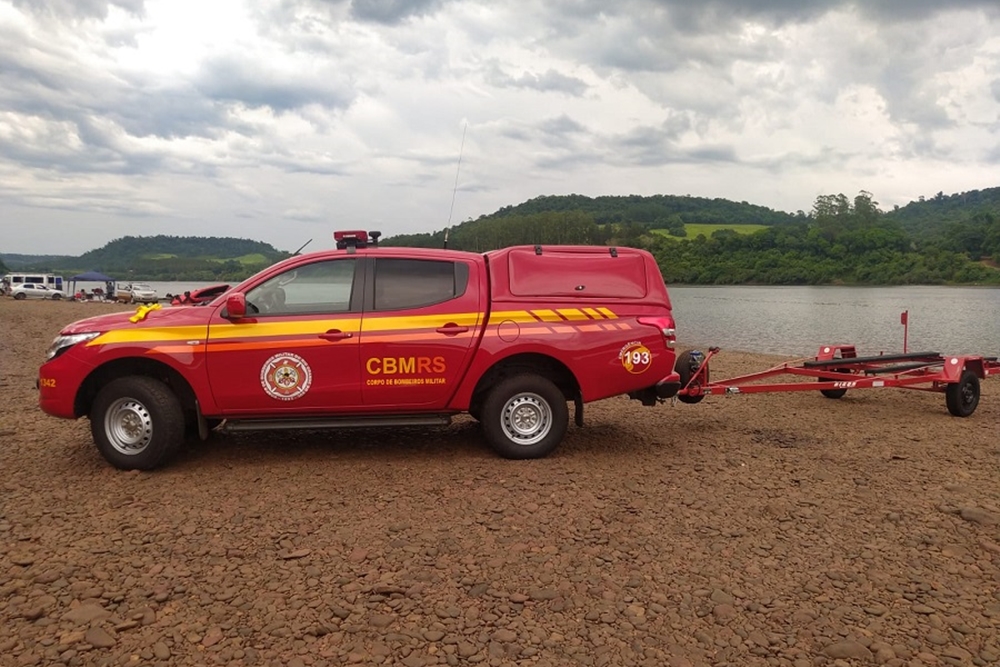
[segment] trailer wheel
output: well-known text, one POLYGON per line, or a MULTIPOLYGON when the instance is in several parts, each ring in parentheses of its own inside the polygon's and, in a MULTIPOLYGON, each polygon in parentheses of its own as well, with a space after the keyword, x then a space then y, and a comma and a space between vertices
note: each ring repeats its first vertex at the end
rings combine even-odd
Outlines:
POLYGON ((106 385, 95 398, 90 414, 92 436, 102 456, 116 468, 127 470, 151 470, 163 464, 177 452, 184 440, 185 421, 181 405, 175 394, 159 380, 143 376, 130 376, 117 379, 106 385))
MULTIPOLYGON (((686 387, 691 379, 697 372, 705 359, 703 355, 700 351, 694 350, 683 352, 676 357, 675 364, 675 370, 679 375, 682 388, 686 387)), ((705 396, 704 394, 694 396, 686 395, 678 395, 677 398, 682 402, 688 404, 695 404, 703 400, 705 396)), ((709 370, 707 367, 703 377, 706 384, 709 382, 709 370)))
POLYGON ((507 378, 493 388, 482 403, 480 417, 486 439, 497 454, 507 459, 528 459, 541 458, 551 453, 562 440, 568 427, 568 414, 567 401, 561 390, 549 379, 535 374, 522 374, 507 378))
POLYGON ((978 377, 972 370, 965 369, 957 383, 948 383, 946 390, 946 403, 949 411, 952 415, 960 417, 967 417, 973 414, 978 405, 980 397, 980 382, 978 377))
MULTIPOLYGON (((841 388, 839 389, 821 389, 820 391, 823 396, 830 399, 841 399, 847 392, 847 388, 841 388)), ((836 378, 820 378, 820 382, 836 381, 836 378)), ((842 373, 850 373, 850 371, 846 369, 839 369, 835 372, 842 373)))

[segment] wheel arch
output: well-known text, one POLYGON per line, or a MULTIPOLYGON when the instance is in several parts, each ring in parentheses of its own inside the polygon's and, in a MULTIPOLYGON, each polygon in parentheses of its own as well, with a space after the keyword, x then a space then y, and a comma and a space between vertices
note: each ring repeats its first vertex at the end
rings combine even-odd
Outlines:
POLYGON ((482 402, 490 388, 505 378, 524 373, 533 373, 550 379, 562 392, 568 401, 576 400, 580 395, 581 389, 579 381, 567 365, 552 356, 537 352, 521 352, 501 359, 492 364, 480 377, 477 381, 470 400, 470 408, 473 409, 482 402))
POLYGON ((194 390, 180 372, 163 362, 147 358, 125 357, 110 361, 93 370, 81 384, 74 400, 74 413, 78 418, 90 413, 94 400, 101 388, 110 382, 121 377, 132 376, 144 376, 158 379, 169 387, 178 398, 187 418, 195 415, 197 402, 194 390))

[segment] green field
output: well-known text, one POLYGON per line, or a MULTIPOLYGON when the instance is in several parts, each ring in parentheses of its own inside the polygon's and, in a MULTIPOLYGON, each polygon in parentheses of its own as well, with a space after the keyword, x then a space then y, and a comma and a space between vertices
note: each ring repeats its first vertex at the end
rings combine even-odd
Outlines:
POLYGON ((272 263, 266 256, 260 253, 253 253, 237 257, 221 258, 210 258, 206 257, 198 258, 207 261, 221 263, 229 261, 235 261, 245 266, 248 265, 259 265, 261 264, 268 265, 272 263))
MULTIPOLYGON (((222 263, 230 261, 235 261, 244 266, 253 265, 268 265, 272 263, 263 253, 252 253, 240 256, 222 258, 216 257, 206 257, 186 258, 217 263, 222 263)), ((166 253, 153 254, 145 255, 144 258, 152 261, 159 260, 177 259, 179 255, 166 253)))
MULTIPOLYGON (((751 234, 760 230, 767 229, 767 225, 751 224, 743 224, 739 225, 731 224, 685 224, 685 229, 687 233, 687 237, 673 237, 676 238, 693 239, 701 235, 710 238, 712 233, 716 231, 729 229, 741 234, 751 234)), ((665 229, 654 229, 653 232, 659 234, 667 236, 673 236, 665 229)))

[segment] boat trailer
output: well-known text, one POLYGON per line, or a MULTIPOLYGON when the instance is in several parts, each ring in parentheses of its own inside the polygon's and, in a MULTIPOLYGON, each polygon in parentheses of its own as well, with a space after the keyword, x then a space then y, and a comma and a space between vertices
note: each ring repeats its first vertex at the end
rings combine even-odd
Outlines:
POLYGON ((968 417, 976 410, 980 397, 980 380, 1000 373, 1000 362, 997 357, 969 355, 946 356, 936 352, 928 352, 858 356, 854 345, 832 345, 821 347, 815 358, 790 361, 760 372, 710 382, 708 361, 719 352, 719 347, 710 347, 707 355, 695 350, 684 352, 677 356, 675 367, 681 378, 681 388, 676 398, 685 403, 698 403, 706 396, 817 390, 825 397, 835 399, 843 397, 848 390, 891 387, 945 393, 947 409, 953 416, 968 417), (816 381, 771 382, 751 384, 783 375, 811 378, 816 381))

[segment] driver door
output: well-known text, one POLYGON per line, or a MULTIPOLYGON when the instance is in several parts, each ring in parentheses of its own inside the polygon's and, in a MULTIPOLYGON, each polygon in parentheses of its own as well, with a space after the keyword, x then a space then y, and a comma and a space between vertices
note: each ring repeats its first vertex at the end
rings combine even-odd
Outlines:
POLYGON ((222 305, 216 312, 209 327, 207 369, 214 397, 224 414, 264 416, 334 413, 358 408, 362 404, 360 387, 361 267, 357 258, 339 257, 297 266, 264 281, 246 292, 247 316, 234 322, 222 317, 222 305))

